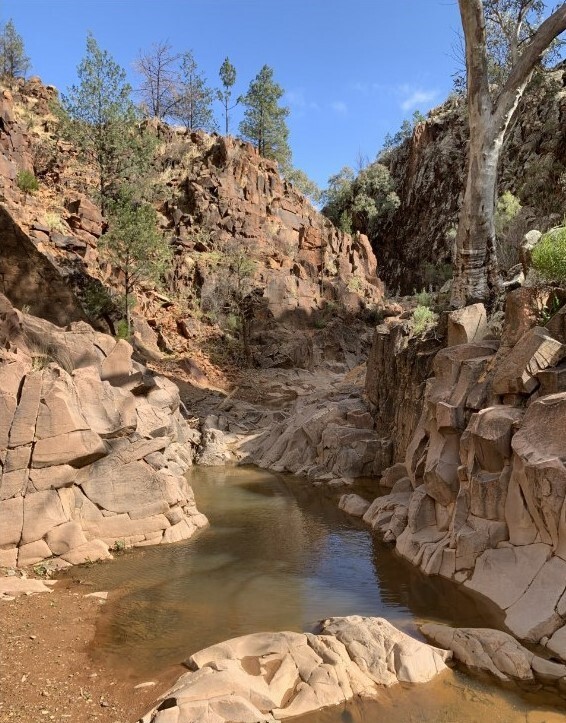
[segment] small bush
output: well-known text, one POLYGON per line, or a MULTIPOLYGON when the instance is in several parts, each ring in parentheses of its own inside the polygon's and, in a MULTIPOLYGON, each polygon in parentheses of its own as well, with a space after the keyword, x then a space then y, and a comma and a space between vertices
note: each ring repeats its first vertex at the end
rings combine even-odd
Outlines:
POLYGON ((415 300, 417 301, 418 306, 427 307, 431 307, 433 299, 431 294, 424 289, 418 293, 414 293, 415 300))
POLYGON ((348 279, 347 286, 349 291, 354 292, 360 292, 363 288, 363 283, 360 277, 353 276, 348 279))
POLYGON ((550 282, 562 283, 566 282, 566 226, 559 228, 553 229, 542 236, 539 242, 532 251, 532 263, 533 267, 544 281, 550 282))
POLYGON ((117 553, 123 552, 126 548, 126 543, 124 539, 116 539, 110 549, 114 552, 119 552, 117 553))
POLYGON ((121 319, 116 325, 116 338, 125 340, 129 341, 130 337, 130 332, 128 328, 128 324, 126 319, 121 319))
POLYGON ((430 329, 436 324, 437 316, 428 306, 420 305, 415 308, 412 318, 413 326, 413 331, 415 335, 419 335, 430 329))
POLYGON ((518 198, 508 191, 505 191, 497 201, 495 212, 495 224, 496 236, 499 238, 505 234, 514 218, 518 215, 522 207, 518 198))
POLYGON ((66 230, 61 218, 57 213, 53 212, 47 212, 45 215, 45 223, 49 228, 50 230, 55 231, 59 233, 64 234, 66 230))
POLYGON ((39 189, 39 185, 38 181, 32 171, 26 170, 22 170, 17 173, 16 182, 19 189, 26 194, 34 193, 39 189))

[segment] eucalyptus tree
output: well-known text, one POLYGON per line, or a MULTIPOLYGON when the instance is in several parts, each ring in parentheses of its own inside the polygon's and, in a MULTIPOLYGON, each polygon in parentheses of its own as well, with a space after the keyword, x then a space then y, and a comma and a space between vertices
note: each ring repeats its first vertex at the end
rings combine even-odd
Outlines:
POLYGON ((455 273, 452 288, 451 302, 455 307, 478 301, 490 301, 499 286, 495 242, 495 202, 498 161, 506 132, 532 75, 546 53, 566 27, 566 3, 561 3, 546 19, 542 19, 543 5, 537 0, 459 0, 465 43, 469 143, 466 184, 456 239, 455 273), (498 82, 493 83, 493 38, 497 38, 501 44, 498 50, 500 71, 498 82))

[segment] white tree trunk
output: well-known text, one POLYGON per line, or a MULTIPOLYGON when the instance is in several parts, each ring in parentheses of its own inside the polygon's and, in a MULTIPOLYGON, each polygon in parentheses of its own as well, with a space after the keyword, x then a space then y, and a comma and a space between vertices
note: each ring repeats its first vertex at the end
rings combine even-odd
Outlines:
POLYGON ((458 307, 478 301, 491 301, 498 288, 498 273, 495 249, 495 231, 494 222, 497 169, 501 149, 506 131, 536 64, 552 40, 566 29, 566 3, 561 4, 541 25, 512 67, 507 80, 494 102, 491 96, 488 81, 485 21, 482 0, 459 0, 460 10, 466 45, 467 90, 469 129, 468 167, 464 200, 460 213, 456 244, 456 255, 451 300, 453 306, 458 307))

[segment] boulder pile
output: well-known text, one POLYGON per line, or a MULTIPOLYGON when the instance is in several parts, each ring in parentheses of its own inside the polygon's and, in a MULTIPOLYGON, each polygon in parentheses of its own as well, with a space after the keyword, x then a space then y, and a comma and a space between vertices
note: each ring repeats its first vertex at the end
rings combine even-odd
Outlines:
POLYGON ((0 296, 0 566, 18 567, 47 562, 57 567, 110 557, 110 548, 172 542, 190 537, 207 520, 195 507, 192 491, 182 474, 191 463, 200 434, 181 417, 178 387, 166 379, 152 374, 132 360, 132 347, 126 342, 94 331, 86 322, 74 322, 65 330, 14 309, 6 299, 0 296))

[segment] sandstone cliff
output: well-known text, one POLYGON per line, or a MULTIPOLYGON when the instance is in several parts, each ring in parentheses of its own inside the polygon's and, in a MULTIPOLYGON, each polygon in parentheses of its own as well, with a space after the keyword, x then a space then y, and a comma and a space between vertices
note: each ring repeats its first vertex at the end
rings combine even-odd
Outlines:
MULTIPOLYGON (((428 574, 440 575, 490 599, 505 613, 505 624, 514 635, 533 643, 543 643, 556 655, 566 660, 566 551, 566 434, 566 334, 564 306, 544 327, 537 326, 537 305, 544 290, 520 289, 507 296, 506 319, 501 340, 485 339, 486 327, 477 323, 479 310, 473 306, 451 314, 448 323, 448 346, 437 353, 433 365, 433 376, 427 383, 421 417, 406 449, 404 462, 385 472, 384 480, 393 486, 391 494, 376 499, 364 515, 364 520, 395 544, 397 551, 428 574)), ((373 354, 367 377, 381 377, 380 357, 373 354)))
MULTIPOLYGON (((215 298, 219 270, 230 242, 244 249, 255 265, 250 289, 256 301, 258 319, 297 324, 310 323, 323 306, 336 306, 353 315, 382 301, 382 285, 378 278, 376 259, 365 235, 350 236, 338 230, 277 173, 276 164, 261 157, 251 145, 229 138, 193 133, 147 122, 142 130, 159 138, 154 166, 145 182, 152 188, 161 230, 175 251, 164 295, 142 285, 137 289, 140 313, 168 327, 169 347, 186 348, 187 327, 181 322, 192 315, 201 315, 206 299, 215 298), (177 329, 181 334, 172 341, 169 335, 177 329)), ((33 266, 49 268, 51 288, 78 297, 90 321, 103 323, 88 294, 102 282, 111 293, 120 293, 121 276, 98 256, 97 242, 107 223, 85 191, 93 170, 79 158, 75 148, 58 138, 56 117, 49 110, 57 91, 33 78, 0 92, 0 187, 4 211, 22 232, 22 241, 5 262, 12 269, 29 269, 29 258, 39 259, 33 266), (28 195, 19 189, 16 176, 20 170, 33 170, 41 185, 38 192, 28 195)), ((35 308, 43 294, 33 297, 17 284, 13 272, 6 276, 5 292, 17 306, 29 305, 33 314, 44 315, 49 309, 35 308)), ((50 319, 64 324, 74 318, 52 310, 50 319)))
POLYGON ((131 359, 131 345, 95 331, 84 322, 73 323, 65 330, 13 309, 5 297, 0 297, 0 407, 0 565, 10 567, 42 563, 57 567, 110 557, 110 548, 178 541, 190 536, 207 521, 196 509, 191 489, 182 474, 190 464, 200 436, 180 415, 178 387, 162 377, 153 375, 131 359))

